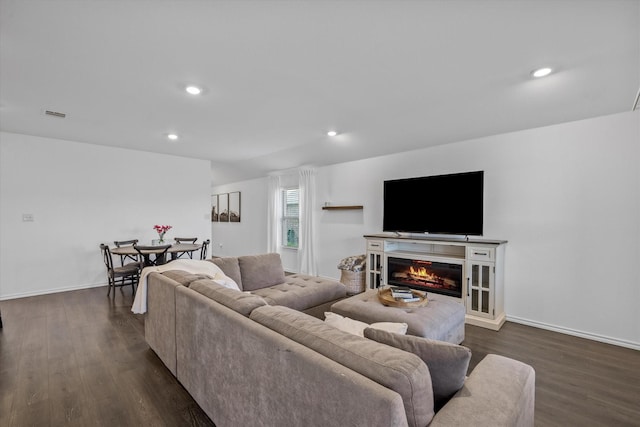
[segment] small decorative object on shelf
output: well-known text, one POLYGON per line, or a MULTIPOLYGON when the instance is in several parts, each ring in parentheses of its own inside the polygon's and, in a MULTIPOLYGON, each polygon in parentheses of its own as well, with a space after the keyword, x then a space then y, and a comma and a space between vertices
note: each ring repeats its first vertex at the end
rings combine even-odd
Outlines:
POLYGON ((163 245, 164 243, 164 236, 166 232, 172 228, 172 226, 168 225, 154 225, 153 227, 157 232, 159 236, 159 240, 158 241, 159 245, 163 245))

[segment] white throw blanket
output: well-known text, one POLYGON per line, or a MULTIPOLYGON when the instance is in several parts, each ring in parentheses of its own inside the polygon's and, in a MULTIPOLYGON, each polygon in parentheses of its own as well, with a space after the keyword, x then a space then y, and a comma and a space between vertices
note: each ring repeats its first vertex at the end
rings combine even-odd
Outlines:
POLYGON ((169 262, 163 265, 147 267, 143 268, 132 307, 132 312, 136 314, 142 314, 146 312, 147 308, 147 278, 150 273, 155 272, 160 273, 171 270, 181 270, 193 274, 202 274, 211 277, 216 283, 229 288, 239 290, 237 283, 232 279, 224 274, 224 272, 216 265, 209 261, 186 259, 178 259, 169 262))

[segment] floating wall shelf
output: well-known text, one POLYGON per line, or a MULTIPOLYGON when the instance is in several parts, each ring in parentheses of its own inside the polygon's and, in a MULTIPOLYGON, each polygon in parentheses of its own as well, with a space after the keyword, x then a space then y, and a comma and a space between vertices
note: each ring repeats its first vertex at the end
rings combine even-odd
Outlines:
POLYGON ((335 205, 337 206, 323 206, 322 209, 325 210, 362 210, 364 206, 360 205, 347 205, 341 206, 335 205))

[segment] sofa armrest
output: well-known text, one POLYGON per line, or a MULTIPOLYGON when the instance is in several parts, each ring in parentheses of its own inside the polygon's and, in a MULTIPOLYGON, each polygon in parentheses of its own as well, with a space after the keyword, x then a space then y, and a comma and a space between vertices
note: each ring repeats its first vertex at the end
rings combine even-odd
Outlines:
POLYGON ((434 417, 430 425, 432 427, 458 425, 491 426, 510 426, 529 427, 534 425, 535 381, 535 371, 531 366, 513 359, 493 354, 489 354, 479 363, 466 380, 464 385, 434 417))

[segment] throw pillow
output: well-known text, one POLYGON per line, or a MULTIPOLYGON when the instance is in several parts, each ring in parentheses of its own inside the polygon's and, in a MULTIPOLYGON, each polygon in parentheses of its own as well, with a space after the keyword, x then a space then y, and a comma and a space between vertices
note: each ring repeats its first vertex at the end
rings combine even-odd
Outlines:
POLYGON ((364 337, 364 330, 369 327, 374 329, 386 331, 390 333, 401 334, 405 334, 408 328, 407 323, 385 322, 377 322, 370 325, 366 323, 359 321, 331 312, 325 312, 325 323, 344 331, 352 334, 364 337))
POLYGON ((408 335, 400 335, 370 328, 365 328, 364 333, 365 337, 415 354, 421 358, 428 367, 431 375, 434 397, 434 402, 436 411, 442 407, 464 384, 471 356, 471 350, 464 346, 408 335))

